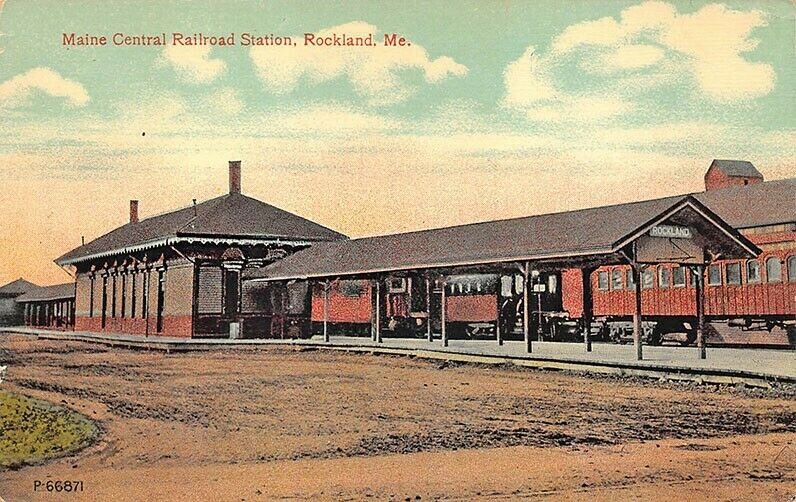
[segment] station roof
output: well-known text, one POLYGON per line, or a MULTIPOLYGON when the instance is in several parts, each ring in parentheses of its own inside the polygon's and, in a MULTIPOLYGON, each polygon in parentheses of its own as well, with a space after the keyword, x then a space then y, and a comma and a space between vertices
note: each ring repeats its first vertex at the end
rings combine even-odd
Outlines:
POLYGON ((730 160, 714 159, 710 166, 720 170, 729 176, 740 177, 763 178, 763 176, 755 167, 751 162, 742 160, 730 160))
POLYGON ((231 193, 191 206, 123 225, 100 237, 68 252, 55 260, 58 265, 71 264, 90 259, 172 244, 180 241, 210 239, 217 237, 232 238, 242 240, 273 240, 313 242, 317 241, 347 239, 344 235, 299 216, 239 193, 231 193))
POLYGON ((796 178, 789 178, 742 186, 736 186, 692 194, 699 200, 735 228, 746 228, 787 223, 796 223, 796 178))
POLYGON ((75 298, 75 283, 71 282, 57 285, 38 287, 16 298, 17 303, 22 303, 39 301, 60 300, 71 299, 75 298))
POLYGON ((436 229, 318 244, 287 257, 264 268, 247 271, 245 277, 250 279, 279 280, 361 275, 392 271, 454 267, 521 261, 563 261, 618 254, 640 233, 679 212, 687 211, 708 222, 736 244, 735 253, 741 247, 745 256, 759 254, 758 248, 692 196, 679 196, 647 201, 449 227, 436 229))
POLYGON ((13 295, 20 295, 34 289, 40 287, 22 278, 19 278, 0 287, 0 295, 12 296, 13 295))

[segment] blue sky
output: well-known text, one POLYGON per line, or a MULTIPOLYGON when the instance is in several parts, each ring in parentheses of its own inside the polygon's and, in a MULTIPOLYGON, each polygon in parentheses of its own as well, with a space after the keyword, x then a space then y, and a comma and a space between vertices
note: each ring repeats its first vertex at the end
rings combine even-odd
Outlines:
POLYGON ((701 190, 701 176, 713 157, 750 159, 769 179, 796 176, 794 6, 787 1, 699 2, 532 1, 415 2, 379 1, 337 2, 195 2, 28 2, 9 0, 0 9, 0 169, 5 185, 0 218, 16 224, 0 228, 0 283, 23 275, 48 283, 69 278, 50 263, 56 255, 125 222, 127 199, 141 199, 143 217, 225 192, 227 159, 243 159, 245 193, 357 236, 575 208, 701 190), (278 35, 295 37, 298 47, 63 47, 62 33, 95 35, 181 33, 278 35), (304 32, 363 34, 399 33, 412 43, 409 47, 315 48, 300 45, 304 32))

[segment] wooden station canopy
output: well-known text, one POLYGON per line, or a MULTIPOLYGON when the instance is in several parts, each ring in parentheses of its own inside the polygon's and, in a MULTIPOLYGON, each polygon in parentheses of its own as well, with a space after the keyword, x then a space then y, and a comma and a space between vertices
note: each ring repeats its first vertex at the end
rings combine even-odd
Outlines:
POLYGON ((502 267, 515 269, 517 263, 531 262, 536 269, 581 268, 638 262, 655 262, 703 264, 719 257, 726 259, 755 257, 761 252, 759 248, 691 195, 646 201, 412 232, 316 244, 263 268, 249 270, 244 278, 260 281, 351 278, 427 270, 443 271, 479 268, 498 269, 502 267))
MULTIPOLYGON (((583 336, 587 351, 591 351, 590 329, 592 312, 590 273, 598 266, 621 264, 631 265, 636 291, 634 322, 634 337, 637 359, 642 359, 641 285, 640 274, 644 264, 671 263, 693 266, 697 268, 697 342, 701 359, 705 357, 703 291, 704 265, 716 259, 746 259, 760 255, 760 249, 693 196, 689 195, 580 210, 343 241, 319 243, 263 268, 248 270, 243 280, 267 281, 317 280, 325 282, 324 313, 328 315, 328 281, 342 278, 355 279, 371 279, 386 275, 399 276, 410 272, 441 276, 479 271, 523 273, 526 285, 523 289, 523 326, 526 350, 531 353, 532 345, 529 331, 528 286, 532 270, 555 270, 578 268, 583 272, 584 326, 583 336)), ((379 312, 376 308, 373 340, 380 341, 379 312)), ((444 307, 442 313, 442 341, 447 346, 444 307)), ((327 324, 324 320, 324 338, 328 340, 327 324)), ((434 340, 428 322, 428 341, 434 340)), ((376 303, 380 302, 377 282, 376 303)), ((497 340, 503 344, 498 327, 497 340)))

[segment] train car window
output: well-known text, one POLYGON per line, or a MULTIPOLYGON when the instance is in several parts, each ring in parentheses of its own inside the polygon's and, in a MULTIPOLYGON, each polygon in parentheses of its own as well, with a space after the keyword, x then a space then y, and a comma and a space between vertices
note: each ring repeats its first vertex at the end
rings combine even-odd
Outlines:
POLYGON ((615 291, 621 291, 623 286, 622 281, 622 271, 617 268, 612 270, 611 275, 611 289, 615 291))
POLYGON ((634 280, 632 268, 628 268, 626 272, 626 288, 629 290, 634 290, 635 288, 635 282, 634 280))
POLYGON ((759 261, 755 260, 750 260, 746 262, 747 283, 759 283, 761 278, 760 277, 760 265, 759 261))
POLYGON ((782 276, 781 263, 779 257, 769 257, 766 261, 766 274, 767 282, 771 283, 776 282, 781 282, 782 276))
POLYGON ((659 270, 658 278, 659 280, 658 284, 660 288, 664 289, 669 287, 670 283, 670 269, 666 267, 662 266, 658 268, 659 270))
POLYGON ((796 255, 789 256, 787 261, 788 275, 788 282, 796 282, 796 255))
POLYGON ((339 290, 342 295, 346 297, 357 297, 361 296, 364 292, 364 287, 362 282, 357 280, 341 280, 339 283, 339 290))
POLYGON ((609 280, 607 271, 600 271, 598 274, 598 289, 602 291, 607 291, 609 288, 609 280))
POLYGON ((500 289, 502 297, 511 297, 512 295, 513 278, 510 276, 502 276, 500 280, 500 289))
POLYGON ((728 263, 725 267, 726 280, 727 284, 732 285, 737 285, 741 284, 741 268, 740 263, 728 263))
POLYGON ((681 266, 677 266, 672 269, 672 281, 673 287, 685 287, 686 283, 685 272, 685 268, 681 266))
POLYGON ((654 287, 654 270, 652 267, 648 267, 643 270, 641 278, 642 280, 642 289, 650 289, 654 287))
POLYGON ((721 285, 722 281, 721 272, 721 267, 718 265, 710 265, 708 268, 708 285, 712 286, 721 285))

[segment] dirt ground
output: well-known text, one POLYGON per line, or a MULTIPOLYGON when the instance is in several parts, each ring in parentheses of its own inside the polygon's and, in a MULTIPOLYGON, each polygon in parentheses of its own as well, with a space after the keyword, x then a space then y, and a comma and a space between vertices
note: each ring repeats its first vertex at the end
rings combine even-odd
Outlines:
POLYGON ((147 500, 392 499, 396 500, 544 498, 570 500, 756 500, 793 501, 796 494, 796 390, 785 386, 770 391, 665 383, 425 361, 406 358, 275 348, 242 349, 172 354, 112 349, 97 345, 1 335, 0 365, 9 364, 7 389, 67 406, 96 420, 103 430, 97 443, 77 455, 14 471, 0 471, 0 495, 8 500, 147 500), (81 492, 56 495, 33 487, 37 480, 82 480, 81 492))

